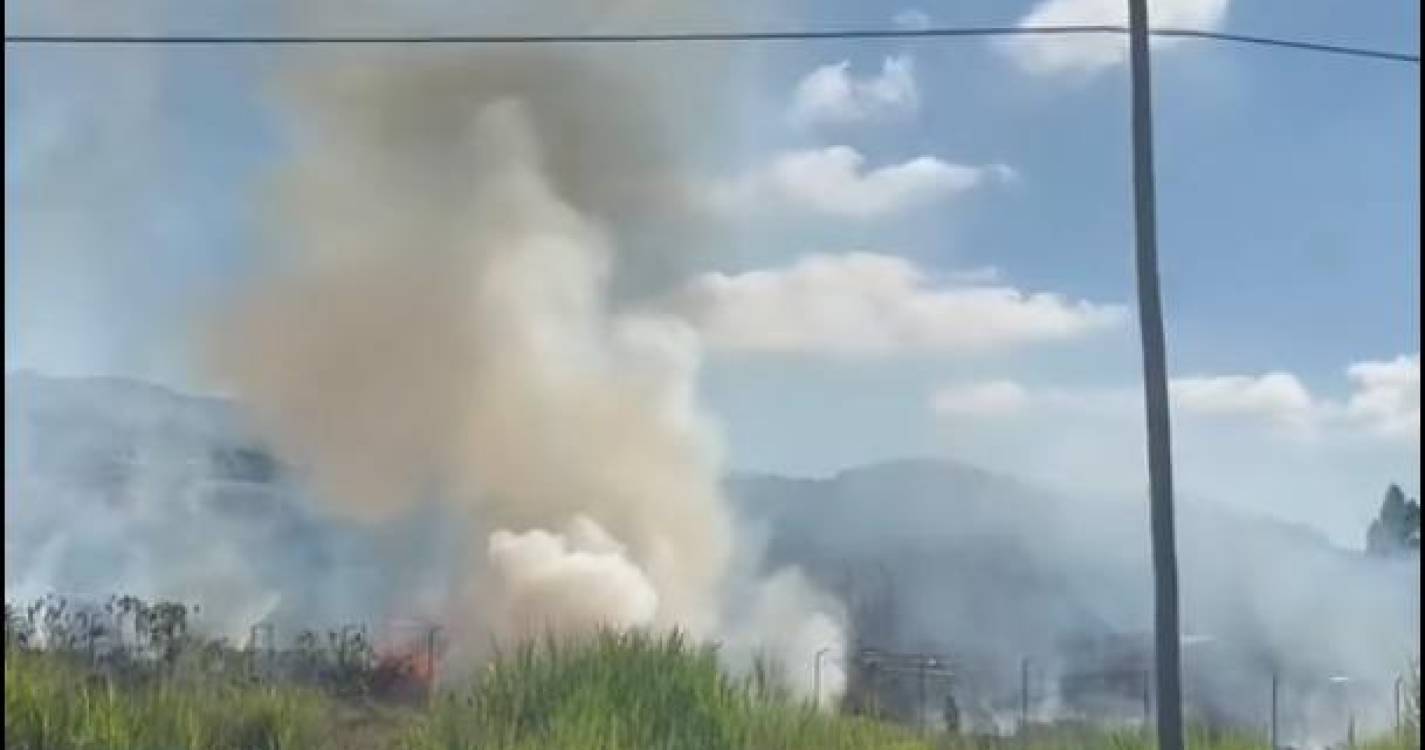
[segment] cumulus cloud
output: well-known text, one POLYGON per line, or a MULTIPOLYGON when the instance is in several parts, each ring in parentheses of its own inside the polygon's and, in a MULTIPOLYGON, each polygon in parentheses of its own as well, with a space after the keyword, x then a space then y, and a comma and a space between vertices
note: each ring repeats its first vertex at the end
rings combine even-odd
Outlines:
POLYGON ((892 22, 899 27, 914 30, 920 30, 928 28, 931 23, 931 18, 927 13, 919 9, 913 8, 909 8, 897 12, 892 18, 892 22))
POLYGON ((1013 177, 1014 171, 1006 165, 970 166, 946 162, 936 157, 922 156, 901 163, 867 169, 865 157, 854 148, 840 145, 822 148, 791 151, 778 155, 767 165, 736 178, 712 184, 707 197, 713 207, 725 211, 749 210, 790 207, 830 216, 864 220, 893 215, 965 192, 991 181, 1005 181, 1013 177))
POLYGON ((980 383, 946 385, 936 390, 932 398, 932 407, 937 414, 950 415, 995 416, 1022 413, 1029 404, 1029 396, 1023 385, 1005 379, 980 383))
POLYGON ((1354 385, 1354 391, 1346 405, 1347 415, 1373 433, 1386 437, 1410 439, 1418 442, 1420 434, 1420 357, 1416 354, 1402 355, 1391 361, 1370 361, 1355 364, 1348 369, 1348 374, 1354 385))
MULTIPOLYGON (((1379 503, 1378 492, 1394 481, 1411 490, 1419 487, 1418 353, 1358 363, 1342 369, 1336 393, 1308 388, 1298 374, 1283 372, 1182 377, 1172 380, 1174 469, 1183 499, 1218 502, 1320 528, 1337 543, 1356 548, 1379 503)), ((1071 385, 989 378, 947 382, 927 394, 926 411, 935 421, 943 450, 960 460, 1087 496, 1141 497, 1147 482, 1142 388, 1136 384, 1071 385)))
POLYGON ((796 86, 787 116, 794 126, 840 125, 899 118, 912 114, 919 108, 919 97, 912 60, 907 55, 885 57, 879 75, 863 77, 853 76, 849 60, 822 66, 805 76, 796 86))
POLYGON ((787 267, 732 274, 708 273, 697 277, 676 295, 670 306, 692 323, 713 347, 735 350, 868 356, 916 352, 978 353, 1041 342, 1069 340, 1119 325, 1126 317, 1122 306, 1069 300, 1053 293, 1028 293, 1006 285, 966 285, 935 277, 903 258, 869 253, 807 256, 787 267))
MULTIPOLYGON (((1127 38, 1117 34, 1090 35, 1066 35, 1012 38, 1003 41, 1002 47, 1024 71, 1035 74, 1093 74, 1122 63, 1128 58, 1127 38)), ((1118 0, 1042 0, 1018 21, 1018 26, 1127 25, 1127 4, 1118 0)), ((1229 0, 1158 0, 1148 5, 1152 26, 1214 30, 1221 27, 1227 15, 1229 0)), ((1179 40, 1159 38, 1154 40, 1155 48, 1168 46, 1179 40)))
POLYGON ((1177 377, 1170 382, 1170 390, 1174 406, 1184 412, 1212 416, 1243 416, 1263 419, 1274 425, 1297 429, 1310 429, 1318 418, 1321 407, 1297 377, 1289 373, 1277 371, 1258 376, 1177 377))
MULTIPOLYGON (((1399 441, 1419 441, 1419 353, 1399 356, 1392 360, 1358 362, 1345 369, 1353 387, 1344 400, 1313 393, 1296 375, 1281 370, 1258 375, 1221 375, 1174 377, 1169 384, 1173 407, 1180 417, 1201 421, 1224 418, 1244 419, 1296 437, 1317 437, 1329 430, 1334 437, 1361 437, 1399 441)), ((931 406, 935 414, 984 417, 1002 417, 1033 410, 1123 411, 1139 408, 1136 389, 1090 389, 1032 388, 1008 379, 943 385, 932 394, 931 406)))
POLYGON ((1272 425, 1308 435, 1326 427, 1339 434, 1418 442, 1420 432, 1419 411, 1419 353, 1384 361, 1364 361, 1350 365, 1345 372, 1353 387, 1344 401, 1311 393, 1296 376, 1285 372, 1273 372, 1258 376, 1230 376, 1175 379, 1171 385, 1175 406, 1185 412, 1203 415, 1237 415, 1261 418, 1272 425))

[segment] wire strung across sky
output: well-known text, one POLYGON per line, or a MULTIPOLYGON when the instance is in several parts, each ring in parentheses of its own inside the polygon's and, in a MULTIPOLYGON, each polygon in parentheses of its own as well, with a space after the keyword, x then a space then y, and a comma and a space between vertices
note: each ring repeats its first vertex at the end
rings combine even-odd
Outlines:
MULTIPOLYGON (((1071 25, 1065 26, 948 27, 913 29, 790 30, 780 31, 537 35, 126 35, 44 34, 6 35, 5 44, 196 45, 308 45, 551 44, 610 44, 779 41, 1015 36, 1040 36, 1086 34, 1128 34, 1126 25, 1071 25)), ((1420 54, 1191 29, 1158 29, 1151 32, 1154 36, 1198 39, 1310 51, 1418 65, 1420 54)))

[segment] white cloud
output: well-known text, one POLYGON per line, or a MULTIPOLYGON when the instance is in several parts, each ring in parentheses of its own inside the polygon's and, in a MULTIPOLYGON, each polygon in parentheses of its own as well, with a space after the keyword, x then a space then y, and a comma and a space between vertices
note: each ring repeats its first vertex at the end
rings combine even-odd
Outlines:
POLYGON ((1368 361, 1353 365, 1347 370, 1355 389, 1346 406, 1347 416, 1373 433, 1387 438, 1402 438, 1418 442, 1420 435, 1420 360, 1417 354, 1402 355, 1391 361, 1368 361))
MULTIPOLYGON (((1280 371, 1263 374, 1176 378, 1170 384, 1173 403, 1173 460, 1180 498, 1217 501, 1319 527, 1341 544, 1357 546, 1387 482, 1419 488, 1419 354, 1413 353, 1386 360, 1358 362, 1343 369, 1341 381, 1350 385, 1339 397, 1311 392, 1295 374, 1280 371)), ((1140 497, 1147 482, 1142 388, 1138 386, 1058 386, 999 379, 951 383, 933 391, 925 406, 937 420, 943 448, 958 459, 1090 496, 1107 494, 1140 497)))
POLYGON ((928 28, 931 23, 931 19, 929 15, 920 9, 912 8, 908 8, 898 12, 892 17, 892 21, 896 26, 907 29, 916 30, 920 30, 928 28))
POLYGON ((697 277, 677 297, 672 307, 691 322, 713 347, 733 350, 870 356, 914 352, 979 353, 1035 343, 1073 339, 1119 325, 1126 318, 1124 307, 1069 300, 1049 292, 1028 294, 1013 287, 963 285, 933 277, 903 258, 867 253, 806 256, 789 267, 736 274, 710 273, 697 277))
MULTIPOLYGON (((1038 74, 1092 74, 1122 63, 1128 58, 1127 38, 1119 34, 1066 34, 1011 38, 1003 41, 1002 48, 1027 72, 1038 74)), ((1121 0, 1043 0, 1018 22, 1018 26, 1119 25, 1127 25, 1127 4, 1121 0)), ((1220 28, 1225 20, 1230 0, 1157 0, 1149 4, 1151 25, 1160 28, 1186 28, 1212 30, 1220 28)), ((1154 49, 1168 46, 1180 40, 1154 38, 1154 49)))
MULTIPOLYGON (((1387 362, 1364 363, 1349 368, 1355 386, 1337 400, 1310 393, 1296 377, 1283 373, 1174 380, 1173 461, 1179 496, 1187 502, 1209 500, 1316 526, 1343 544, 1357 546, 1388 482, 1419 487, 1418 391, 1410 383, 1412 365, 1418 370, 1418 354, 1387 362)), ((994 379, 952 383, 932 391, 924 406, 937 423, 942 450, 957 459, 1088 497, 1115 496, 1141 498, 1147 484, 1143 395, 1140 385, 1088 386, 994 379)))
POLYGON ((1279 371, 1257 376, 1177 377, 1169 383, 1173 406, 1185 413, 1207 416, 1240 416, 1263 419, 1275 426, 1295 430, 1311 430, 1320 416, 1322 407, 1295 375, 1279 371))
POLYGON ((790 206, 826 215, 865 220, 892 215, 970 190, 990 180, 1004 181, 1013 178, 1013 170, 1005 165, 978 167, 949 163, 934 157, 922 156, 901 163, 870 169, 865 169, 865 157, 849 146, 832 146, 824 148, 790 151, 779 155, 768 165, 735 179, 712 184, 707 198, 714 207, 724 210, 765 210, 780 206, 790 206))
POLYGON ((818 67, 796 85, 787 119, 795 126, 840 125, 900 118, 914 113, 920 106, 912 59, 903 55, 884 58, 880 75, 858 78, 851 73, 849 60, 818 67))
POLYGON ((1029 406, 1029 394, 1021 384, 1007 380, 997 380, 980 383, 967 383, 947 385, 936 390, 932 397, 932 408, 938 415, 963 416, 1004 416, 1022 413, 1029 406))
MULTIPOLYGON (((1418 443, 1420 434, 1419 399, 1419 353, 1384 361, 1362 361, 1346 368, 1353 389, 1344 401, 1314 394, 1293 374, 1279 370, 1259 375, 1190 376, 1171 379, 1169 386, 1176 417, 1203 425, 1213 419, 1232 418, 1253 422, 1287 436, 1302 438, 1357 438, 1418 443)), ((1061 413, 1072 411, 1080 413, 1139 409, 1141 396, 1136 389, 1096 389, 1030 388, 1007 380, 955 384, 936 390, 930 402, 934 412, 997 418, 1032 409, 1061 413)))

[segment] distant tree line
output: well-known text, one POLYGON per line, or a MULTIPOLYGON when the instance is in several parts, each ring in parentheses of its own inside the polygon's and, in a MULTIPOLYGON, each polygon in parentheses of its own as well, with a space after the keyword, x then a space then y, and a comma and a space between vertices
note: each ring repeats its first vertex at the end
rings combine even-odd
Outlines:
POLYGON ((1371 524, 1367 532, 1366 549, 1369 555, 1377 557, 1393 557, 1420 552, 1420 505, 1417 499, 1407 499, 1404 492, 1398 485, 1392 484, 1387 491, 1377 517, 1371 524))

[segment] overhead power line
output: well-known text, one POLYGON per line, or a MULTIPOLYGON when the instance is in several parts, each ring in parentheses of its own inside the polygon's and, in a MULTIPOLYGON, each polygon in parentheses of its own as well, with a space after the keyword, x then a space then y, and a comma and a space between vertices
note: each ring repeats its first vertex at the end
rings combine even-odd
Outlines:
POLYGON ((1280 39, 1255 36, 1195 30, 1162 29, 1149 31, 1151 36, 1193 38, 1226 42, 1268 46, 1360 57, 1419 64, 1420 56, 1416 54, 1295 40, 1280 39))
MULTIPOLYGON (((647 33, 643 34, 505 35, 141 35, 115 34, 42 34, 6 35, 5 44, 175 45, 396 45, 603 44, 733 42, 1019 36, 1041 36, 1095 34, 1127 35, 1128 27, 1120 25, 1062 25, 1054 26, 946 27, 918 29, 870 29, 647 33)), ((1150 32, 1153 36, 1203 39, 1224 42, 1266 46, 1418 64, 1420 54, 1191 29, 1158 29, 1150 32)))

